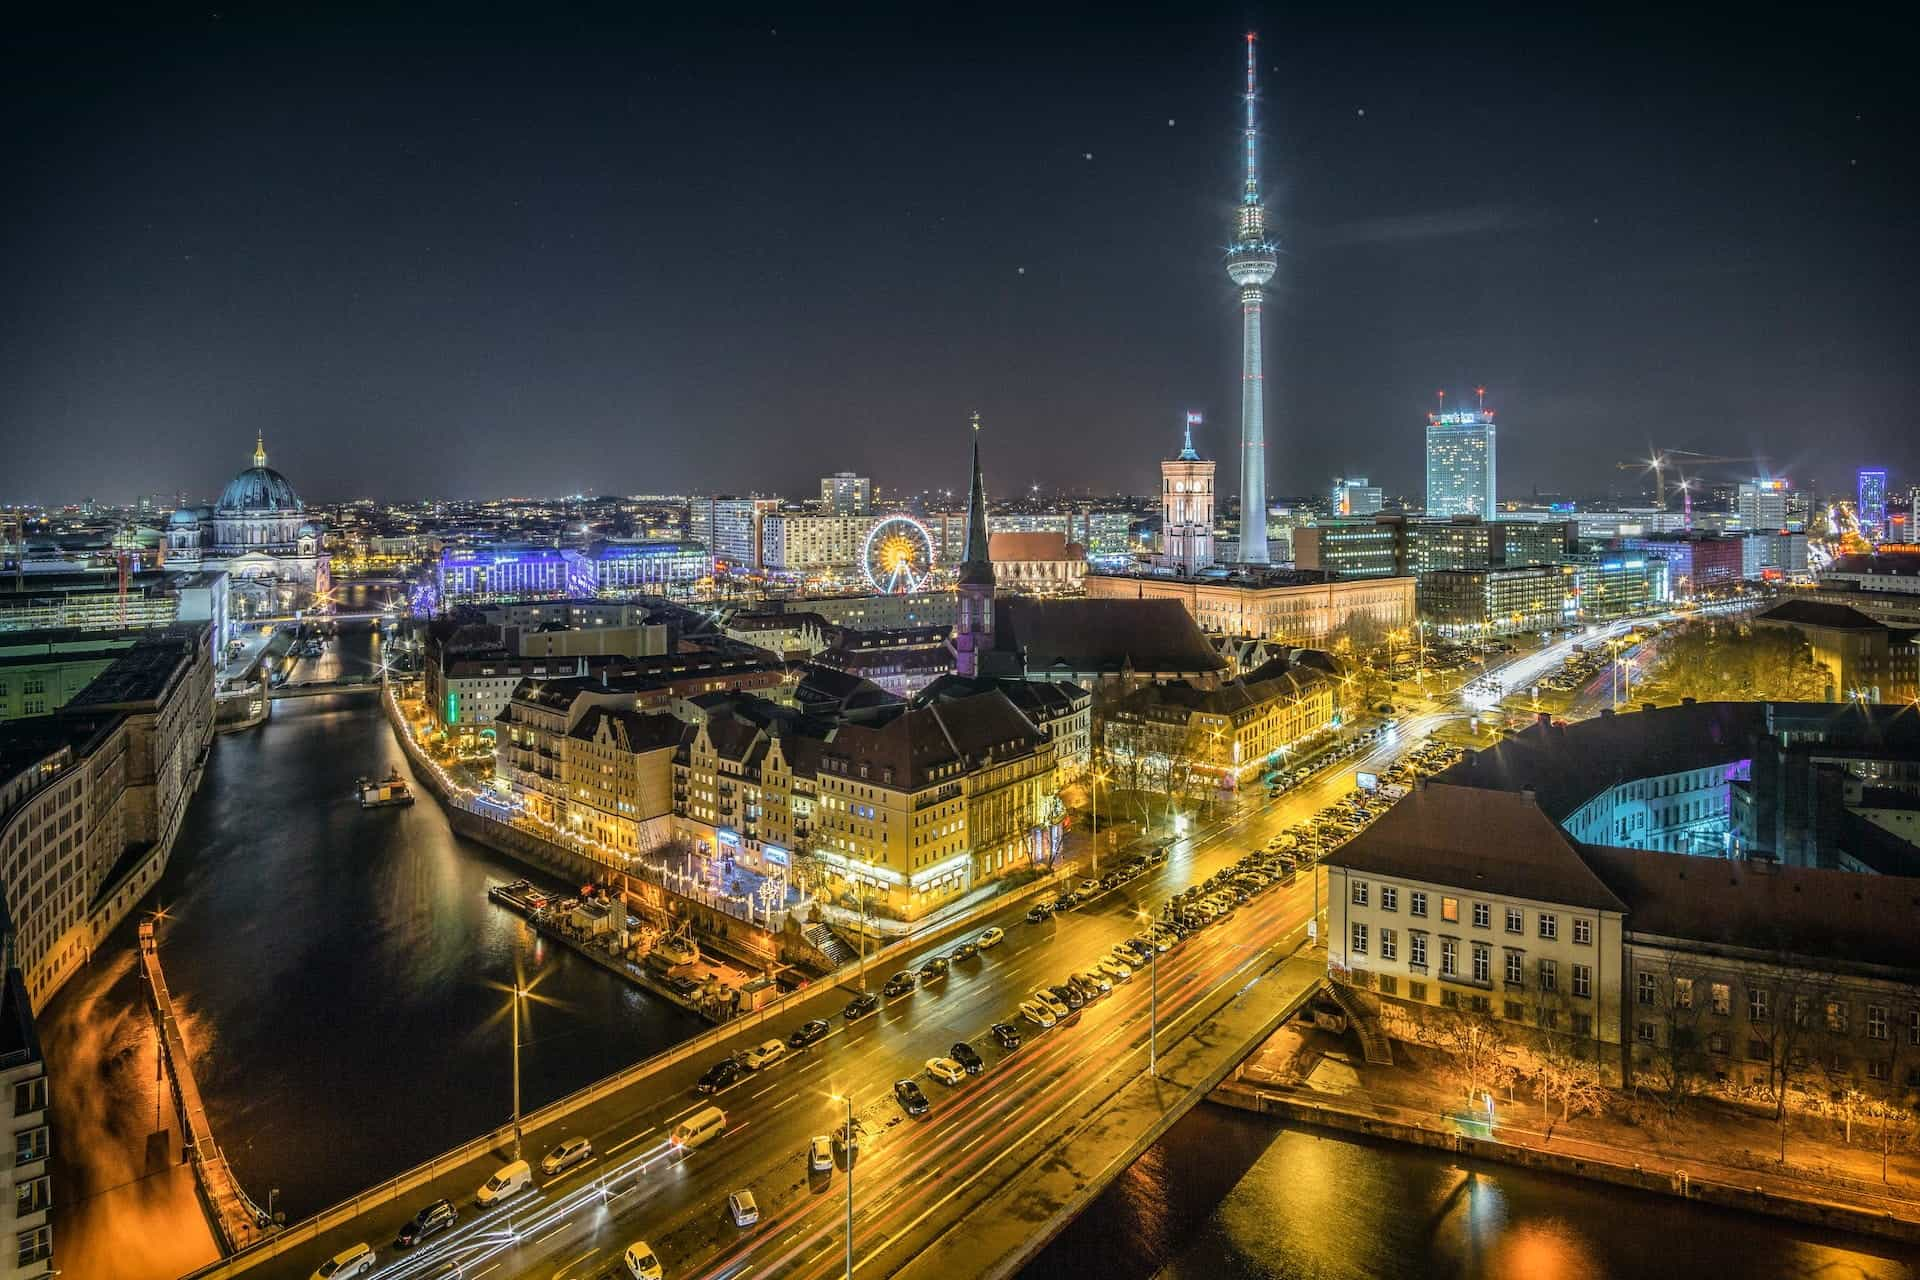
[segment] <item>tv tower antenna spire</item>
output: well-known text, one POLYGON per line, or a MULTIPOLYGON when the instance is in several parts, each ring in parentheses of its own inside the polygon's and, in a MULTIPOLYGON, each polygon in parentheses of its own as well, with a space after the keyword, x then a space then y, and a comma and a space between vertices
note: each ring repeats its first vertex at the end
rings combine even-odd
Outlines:
POLYGON ((1240 288, 1243 318, 1241 546, 1239 559, 1248 565, 1265 566, 1270 563, 1266 534, 1267 502, 1262 335, 1264 288, 1277 271, 1277 247, 1268 240, 1258 182, 1257 114, 1257 36, 1250 32, 1246 37, 1245 115, 1244 138, 1246 176, 1243 198, 1238 211, 1236 236, 1226 259, 1229 278, 1240 288))

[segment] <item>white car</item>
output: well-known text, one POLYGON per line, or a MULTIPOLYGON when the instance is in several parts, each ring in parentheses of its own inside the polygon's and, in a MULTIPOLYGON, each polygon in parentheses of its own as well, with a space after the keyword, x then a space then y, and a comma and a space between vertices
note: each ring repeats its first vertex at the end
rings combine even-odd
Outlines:
POLYGON ((728 1209, 730 1218, 736 1227, 745 1227, 758 1223, 759 1213, 755 1199, 750 1190, 742 1190, 731 1193, 728 1198, 728 1209))
POLYGON ((663 1280, 663 1268, 647 1242, 636 1240, 625 1249, 624 1259, 627 1270, 633 1280, 663 1280))
POLYGON ((809 1170, 815 1172, 831 1172, 835 1166, 830 1139, 825 1135, 819 1135, 812 1138, 809 1145, 808 1158, 809 1170))
POLYGON ((331 1257, 312 1273, 312 1280, 350 1280, 372 1269, 376 1261, 376 1254, 366 1243, 358 1243, 331 1257))
POLYGON ((1082 878, 1077 887, 1077 891, 1084 895, 1098 893, 1102 886, 1099 880, 1091 878, 1082 878))
POLYGON ((1130 979, 1133 971, 1129 965, 1111 956, 1102 959, 1098 966, 1100 971, 1117 981, 1123 982, 1130 979))
POLYGON ((1033 993, 1032 999, 1046 1008, 1057 1018, 1064 1018, 1070 1013, 1070 1008, 1064 1000, 1044 988, 1033 993))
POLYGON ((1004 940, 1005 936, 1004 930, 998 927, 989 927, 980 934, 976 940, 976 945, 983 950, 992 948, 1004 940))
POLYGON ((785 1043, 778 1038, 766 1041, 744 1053, 742 1059, 743 1065, 750 1070, 758 1070, 771 1065, 785 1057, 788 1051, 785 1043))
POLYGON ((1044 1029, 1053 1027, 1057 1020, 1048 1006, 1036 1000, 1029 1000, 1019 1005, 1019 1011, 1025 1019, 1037 1027, 1044 1029))
POLYGON ((1096 970, 1089 970, 1074 976, 1091 985, 1104 994, 1112 991, 1112 983, 1110 977, 1096 970))
POLYGON ((936 1057, 926 1061, 925 1068, 929 1076, 950 1087, 958 1084, 966 1078, 965 1068, 957 1061, 949 1057, 936 1057))

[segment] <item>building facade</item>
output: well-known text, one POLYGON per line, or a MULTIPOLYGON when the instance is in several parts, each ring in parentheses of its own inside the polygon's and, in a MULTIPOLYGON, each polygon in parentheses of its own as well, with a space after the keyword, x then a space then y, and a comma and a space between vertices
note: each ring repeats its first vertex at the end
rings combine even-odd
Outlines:
POLYGON ((229 616, 240 622, 252 617, 287 614, 325 604, 331 588, 331 555, 324 549, 321 528, 307 517, 304 504, 284 476, 268 466, 263 440, 257 440, 251 467, 238 473, 227 485, 213 507, 183 507, 173 512, 167 524, 165 562, 170 573, 226 573, 229 616))
POLYGON ((1576 601, 1574 567, 1555 564, 1538 564, 1507 568, 1445 569, 1423 574, 1416 580, 1419 615, 1443 637, 1464 639, 1538 632, 1562 626, 1570 620, 1576 601))
POLYGON ((762 519, 779 511, 778 499, 743 498, 723 495, 692 499, 688 505, 687 527, 689 539, 706 547, 714 563, 715 570, 749 570, 758 568, 762 519))
POLYGON ((847 472, 838 472, 820 479, 820 507, 823 514, 846 516, 867 516, 873 513, 873 492, 870 478, 847 472))
POLYGON ((1257 577, 1244 575, 1179 579, 1147 576, 1088 574, 1086 592, 1093 599, 1161 599, 1178 601, 1204 632, 1277 640, 1298 647, 1324 647, 1344 629, 1358 627, 1383 633, 1412 625, 1416 616, 1416 584, 1412 576, 1343 581, 1312 572, 1270 571, 1257 577))
POLYGON ((1162 490, 1161 496, 1162 516, 1160 563, 1178 575, 1189 576, 1214 565, 1214 462, 1201 459, 1192 443, 1191 432, 1201 415, 1188 413, 1184 447, 1174 459, 1161 462, 1162 490))
POLYGON ((1494 517, 1496 500, 1496 433, 1492 410, 1430 413, 1426 430, 1426 515, 1430 518, 1449 518, 1462 515, 1477 516, 1490 522, 1494 517))
POLYGON ((1861 469, 1858 474, 1856 515, 1863 534, 1869 541, 1877 543, 1885 538, 1887 531, 1887 472, 1883 469, 1861 469))

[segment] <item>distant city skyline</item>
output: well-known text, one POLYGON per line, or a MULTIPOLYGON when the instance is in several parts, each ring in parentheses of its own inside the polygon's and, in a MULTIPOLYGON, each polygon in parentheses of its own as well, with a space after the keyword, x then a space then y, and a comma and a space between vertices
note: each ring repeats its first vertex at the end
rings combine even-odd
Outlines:
POLYGON ((98 29, 44 19, 2 54, 17 197, 5 214, 0 430, 9 445, 0 501, 207 491, 263 431, 313 499, 696 491, 808 493, 824 473, 848 468, 896 493, 941 485, 977 408, 993 426, 1000 483, 1152 494, 1169 415, 1193 407, 1207 416, 1196 443, 1235 492, 1241 319, 1221 266, 1239 168, 1241 34, 1261 31, 1261 139, 1268 232, 1285 250, 1268 294, 1267 487, 1276 500, 1363 473, 1392 495, 1420 490, 1420 412, 1432 387, 1488 384, 1502 409, 1500 477, 1506 493, 1632 485, 1613 465, 1652 446, 1768 458, 1774 471, 1839 491, 1862 465, 1920 474, 1920 444, 1903 425, 1916 398, 1914 268, 1904 250, 1902 141, 1912 92, 1883 47, 1856 41, 1838 17, 1729 47, 1718 24, 1674 19, 1650 49, 1631 15, 1451 14, 1366 24, 1332 10, 1100 22, 985 13, 964 30, 928 30, 897 14, 847 29, 819 19, 594 19, 573 27, 372 15, 295 19, 180 9, 98 29), (1497 86, 1434 93, 1434 67, 1500 66, 1497 86), (71 92, 79 65, 103 92, 71 92))

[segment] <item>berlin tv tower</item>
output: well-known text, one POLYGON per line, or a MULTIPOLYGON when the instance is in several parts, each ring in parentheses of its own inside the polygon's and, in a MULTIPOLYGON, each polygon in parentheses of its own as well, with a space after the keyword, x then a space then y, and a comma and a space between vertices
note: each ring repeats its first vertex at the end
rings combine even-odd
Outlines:
POLYGON ((1262 345, 1262 312, 1265 286, 1277 271, 1276 247, 1267 237, 1257 171, 1256 90, 1256 35, 1246 35, 1246 67, 1244 140, 1246 172, 1244 193, 1237 219, 1236 236, 1226 259, 1230 279, 1240 287, 1243 316, 1242 475, 1240 560, 1250 565, 1269 565, 1266 531, 1267 502, 1262 345))

